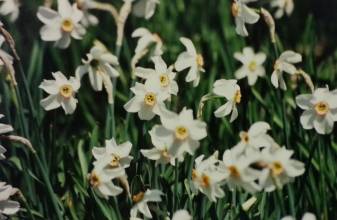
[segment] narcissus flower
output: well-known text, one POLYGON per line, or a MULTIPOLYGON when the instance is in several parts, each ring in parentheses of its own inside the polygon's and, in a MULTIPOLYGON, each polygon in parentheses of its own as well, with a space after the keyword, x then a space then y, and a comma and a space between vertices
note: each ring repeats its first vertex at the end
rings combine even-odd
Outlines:
POLYGON ((161 39, 158 34, 154 33, 151 33, 148 29, 141 27, 142 28, 138 28, 132 33, 132 37, 135 38, 139 38, 137 45, 135 49, 135 53, 137 54, 141 54, 142 53, 146 50, 148 50, 151 45, 154 45, 155 48, 154 49, 153 56, 158 56, 162 55, 163 51, 162 50, 162 46, 163 44, 161 39))
POLYGON ((234 53, 234 57, 244 65, 235 72, 235 76, 237 79, 241 79, 245 77, 247 77, 249 86, 250 85, 254 85, 259 77, 261 77, 265 75, 265 69, 262 64, 264 63, 266 59, 266 55, 264 53, 260 52, 256 54, 255 54, 253 49, 250 47, 245 47, 242 53, 238 52, 234 53))
POLYGON ((152 215, 150 211, 147 203, 152 202, 158 202, 162 201, 161 196, 164 194, 159 190, 155 190, 157 189, 151 190, 148 189, 144 192, 140 192, 132 196, 132 199, 134 203, 134 205, 131 210, 131 217, 136 218, 138 213, 139 212, 143 214, 144 216, 148 218, 152 218, 152 215))
POLYGON ((223 181, 227 176, 222 172, 218 170, 217 166, 219 162, 218 157, 218 153, 217 151, 207 159, 204 159, 204 154, 195 159, 195 167, 192 171, 192 182, 195 189, 199 190, 207 196, 211 201, 216 202, 217 198, 221 198, 224 196, 224 192, 221 187, 223 181))
POLYGON ((160 117, 162 124, 161 126, 155 126, 152 131, 154 135, 158 138, 162 139, 169 140, 169 143, 173 143, 168 147, 169 154, 176 158, 180 161, 182 161, 186 152, 193 156, 195 151, 200 145, 199 141, 207 136, 206 127, 206 123, 199 120, 195 120, 193 117, 193 111, 185 108, 178 114, 173 112, 165 111, 160 117))
POLYGON ((230 189, 233 190, 237 187, 241 187, 247 191, 253 193, 259 191, 261 188, 256 182, 261 172, 250 167, 251 164, 258 161, 260 157, 258 153, 253 152, 248 156, 242 155, 232 150, 226 150, 223 155, 223 159, 218 168, 227 176, 226 181, 230 189))
POLYGON ((183 210, 180 210, 176 211, 173 215, 172 220, 192 220, 192 216, 187 212, 189 211, 183 210))
POLYGON ((123 143, 119 145, 116 142, 114 138, 105 141, 105 146, 104 148, 100 147, 94 147, 92 151, 93 156, 97 160, 94 162, 94 166, 99 165, 107 169, 123 168, 124 169, 130 166, 130 163, 133 158, 133 157, 129 155, 132 147, 132 144, 128 141, 123 143))
POLYGON ((19 10, 20 4, 19 0, 0 0, 0 14, 4 16, 9 16, 10 21, 14 22, 18 17, 19 15, 19 10))
POLYGON ((252 24, 256 23, 259 19, 260 17, 258 13, 254 11, 254 9, 248 7, 246 4, 251 2, 258 1, 256 0, 235 0, 233 1, 231 11, 232 9, 232 15, 234 16, 236 27, 236 33, 242 36, 248 36, 248 32, 245 26, 245 23, 252 24))
POLYGON ((193 80, 193 86, 195 87, 199 84, 200 78, 200 74, 201 72, 205 72, 204 67, 204 60, 202 55, 198 53, 197 52, 195 47, 190 39, 182 37, 183 38, 180 38, 181 43, 185 46, 186 50, 186 51, 181 53, 178 57, 175 63, 175 69, 180 72, 181 71, 185 69, 189 69, 188 73, 185 79, 187 83, 188 82, 192 82, 193 80))
MULTIPOLYGON (((316 216, 313 214, 308 212, 306 213, 302 216, 301 220, 316 220, 316 216)), ((280 220, 296 220, 296 218, 291 216, 287 216, 285 217, 284 217, 280 220)))
POLYGON ((18 212, 20 208, 20 204, 18 202, 11 200, 10 201, 10 197, 16 193, 17 193, 18 190, 10 185, 8 185, 4 182, 0 182, 0 219, 7 219, 6 215, 7 216, 12 215, 18 212))
POLYGON ((66 114, 71 114, 75 111, 78 100, 74 96, 80 87, 80 81, 74 77, 70 77, 69 80, 59 71, 52 74, 55 80, 45 80, 40 84, 39 88, 43 90, 47 93, 50 94, 47 98, 43 99, 40 103, 43 108, 47 111, 55 109, 61 106, 64 110, 66 114))
POLYGON ((225 97, 227 100, 227 102, 216 110, 214 113, 216 117, 223 117, 229 115, 231 112, 230 122, 232 122, 236 119, 238 115, 238 111, 236 105, 240 103, 241 101, 241 91, 239 85, 237 84, 237 80, 231 80, 221 79, 216 81, 215 81, 213 85, 213 93, 221 97, 225 97))
MULTIPOLYGON (((10 125, 5 124, 1 123, 0 124, 0 135, 7 134, 5 133, 11 132, 13 131, 13 127, 10 125)), ((0 160, 7 158, 4 155, 4 154, 6 151, 6 150, 1 144, 0 147, 0 160)), ((4 117, 4 115, 0 114, 0 119, 4 117)))
POLYGON ((157 4, 161 3, 160 2, 159 0, 138 0, 133 7, 133 14, 139 17, 143 17, 146 19, 150 19, 154 14, 157 4))
POLYGON ((320 134, 328 134, 332 132, 335 120, 337 122, 337 90, 329 91, 329 88, 318 88, 311 94, 303 94, 296 97, 296 103, 301 109, 305 110, 301 116, 300 121, 304 129, 310 129, 315 128, 316 132, 320 134))
POLYGON ((119 76, 119 72, 114 67, 119 65, 117 57, 112 54, 107 50, 103 44, 96 42, 94 47, 91 49, 89 54, 87 54, 87 60, 83 59, 82 61, 83 65, 80 65, 76 70, 76 75, 80 80, 84 74, 88 73, 91 85, 95 91, 102 91, 104 85, 105 88, 108 95, 108 99, 109 103, 113 103, 113 95, 112 93, 113 89, 113 85, 111 80, 119 76))
POLYGON ((261 175, 259 177, 259 184, 263 187, 265 191, 270 192, 278 188, 282 188, 283 185, 291 181, 295 177, 299 176, 303 174, 305 170, 304 164, 301 162, 290 158, 293 154, 293 150, 288 150, 284 147, 280 148, 268 149, 267 148, 262 151, 261 158, 263 162, 265 168, 261 171, 261 175))
POLYGON ((58 12, 55 11, 47 7, 39 7, 37 15, 38 19, 45 25, 41 28, 40 32, 42 40, 47 41, 55 41, 55 46, 64 49, 69 46, 71 41, 71 36, 75 39, 82 39, 82 38, 86 31, 83 26, 79 23, 83 17, 83 11, 79 10, 76 3, 71 6, 68 0, 58 0, 58 12))
POLYGON ((272 0, 270 4, 272 8, 277 8, 276 12, 275 13, 275 18, 279 18, 283 17, 283 16, 285 12, 288 16, 291 15, 294 9, 294 1, 292 0, 272 0))
POLYGON ((120 177, 125 176, 125 172, 123 168, 121 167, 113 169, 103 169, 103 168, 99 166, 100 167, 94 167, 94 168, 88 176, 91 187, 93 188, 98 195, 106 199, 110 196, 115 196, 123 192, 123 189, 120 187, 115 185, 112 181, 114 179, 120 177))
POLYGON ((168 136, 160 137, 162 136, 157 136, 155 132, 158 128, 158 124, 152 128, 153 129, 149 132, 150 134, 152 143, 154 146, 154 148, 146 150, 142 148, 141 152, 144 156, 151 160, 156 160, 155 164, 165 164, 170 163, 171 165, 175 165, 175 158, 169 151, 169 147, 172 146, 174 140, 170 137, 168 136))
POLYGON ((234 146, 232 150, 234 150, 238 152, 238 153, 247 152, 247 153, 251 151, 252 150, 258 150, 262 148, 268 148, 272 147, 275 143, 275 142, 271 136, 267 134, 267 131, 270 130, 270 126, 268 123, 260 121, 253 124, 251 126, 248 131, 241 131, 240 134, 240 142, 236 145, 234 146))
POLYGON ((284 51, 280 56, 275 62, 274 66, 274 70, 271 77, 271 81, 275 88, 279 88, 279 87, 284 90, 286 90, 286 84, 283 77, 283 72, 285 72, 292 75, 296 73, 298 69, 293 65, 302 61, 302 57, 301 54, 291 51, 284 51))
POLYGON ((162 91, 160 85, 149 83, 144 84, 136 83, 134 87, 131 88, 131 91, 136 95, 124 105, 124 109, 129 112, 134 113, 138 112, 138 115, 141 120, 148 120, 152 119, 156 115, 160 115, 165 108, 164 101, 169 98, 168 94, 162 91))
POLYGON ((170 96, 171 94, 173 95, 177 95, 179 89, 177 83, 174 79, 176 75, 176 73, 172 71, 172 67, 167 67, 166 63, 164 61, 160 56, 157 56, 152 58, 152 60, 155 66, 155 69, 153 69, 138 67, 135 70, 135 75, 141 78, 146 79, 147 83, 154 85, 159 85, 162 91, 170 96))

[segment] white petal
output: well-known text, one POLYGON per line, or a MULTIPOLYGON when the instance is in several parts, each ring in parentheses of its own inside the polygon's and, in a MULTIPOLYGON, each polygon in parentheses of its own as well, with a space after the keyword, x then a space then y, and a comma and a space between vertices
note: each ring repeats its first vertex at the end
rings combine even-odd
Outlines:
POLYGON ((69 1, 67 0, 58 0, 58 11, 63 18, 71 18, 73 10, 71 5, 69 1))
POLYGON ((75 111, 78 100, 73 97, 68 98, 70 99, 64 100, 61 102, 62 107, 64 110, 66 114, 71 114, 75 111))
POLYGON ((56 25, 55 24, 56 19, 59 19, 59 16, 57 12, 49 8, 45 7, 39 7, 38 9, 37 16, 39 20, 45 24, 47 24, 52 26, 56 25))
POLYGON ((215 116, 221 118, 219 117, 223 117, 229 115, 231 112, 233 107, 233 103, 231 102, 226 102, 226 103, 217 109, 214 113, 215 116))
POLYGON ((192 56, 196 56, 197 54, 197 53, 192 41, 190 39, 183 37, 180 38, 181 43, 185 46, 188 53, 192 56))
POLYGON ((47 97, 46 98, 41 100, 40 103, 43 108, 47 111, 54 109, 55 109, 61 106, 59 99, 58 101, 58 96, 56 95, 51 95, 47 97))
POLYGON ((40 30, 41 39, 45 41, 56 41, 60 40, 62 36, 62 32, 61 31, 58 27, 45 25, 40 30))
POLYGON ((307 110, 311 108, 312 108, 313 105, 311 104, 312 94, 304 94, 296 96, 296 104, 302 109, 307 110))

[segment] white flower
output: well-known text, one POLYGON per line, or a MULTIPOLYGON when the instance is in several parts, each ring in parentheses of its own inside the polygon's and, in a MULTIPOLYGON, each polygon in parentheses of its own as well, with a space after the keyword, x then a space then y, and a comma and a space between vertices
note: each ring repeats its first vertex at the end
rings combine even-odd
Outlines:
POLYGON ((81 60, 84 65, 80 65, 76 70, 76 75, 80 80, 84 74, 88 73, 91 85, 95 91, 102 91, 104 85, 105 88, 108 95, 108 99, 109 103, 113 103, 113 95, 112 93, 113 89, 113 85, 111 80, 119 76, 119 72, 113 67, 119 65, 117 57, 110 53, 105 47, 105 46, 98 42, 96 42, 94 47, 92 47, 89 54, 87 54, 87 60, 81 60))
POLYGON ((83 13, 83 17, 81 21, 81 22, 85 27, 92 26, 96 26, 99 22, 98 18, 95 16, 89 13, 89 10, 95 8, 95 2, 92 0, 81 0, 80 5, 80 9, 81 9, 83 13))
POLYGON ((58 12, 55 11, 47 7, 39 7, 38 11, 37 16, 41 22, 45 24, 41 29, 40 32, 42 40, 47 41, 55 41, 55 46, 64 49, 69 46, 71 41, 71 36, 75 39, 82 39, 82 38, 86 31, 81 24, 79 24, 83 17, 83 11, 79 10, 76 4, 71 5, 68 0, 58 0, 58 12))
POLYGON ((139 38, 135 51, 136 54, 140 54, 144 52, 143 51, 147 50, 151 45, 154 45, 155 49, 154 48, 153 56, 158 56, 162 55, 163 51, 162 50, 162 46, 163 44, 161 39, 158 34, 154 33, 151 33, 148 29, 141 27, 142 28, 138 28, 132 33, 132 37, 135 38, 139 38))
POLYGON ((221 172, 217 169, 217 165, 219 161, 218 158, 218 153, 217 151, 208 158, 204 160, 204 155, 199 156, 195 160, 195 167, 192 171, 192 182, 194 187, 199 190, 207 196, 211 201, 216 202, 217 198, 221 198, 224 196, 224 192, 221 188, 222 182, 226 177, 225 173, 221 172))
POLYGON ((262 171, 259 177, 259 184, 263 187, 266 192, 270 192, 275 190, 277 188, 282 188, 283 185, 291 181, 293 178, 303 174, 305 170, 304 164, 301 162, 290 158, 294 152, 292 150, 288 150, 284 147, 280 148, 262 150, 261 157, 262 163, 266 167, 262 171))
POLYGON ((261 77, 265 75, 265 69, 262 64, 264 63, 266 59, 266 55, 262 52, 255 54, 253 49, 250 47, 245 47, 242 53, 238 52, 234 53, 234 57, 243 64, 243 66, 235 72, 235 76, 237 79, 241 79, 245 77, 249 78, 248 79, 248 84, 250 85, 254 85, 259 77, 261 77))
POLYGON ((206 123, 199 120, 194 120, 193 115, 193 111, 183 108, 183 110, 178 114, 171 112, 165 111, 160 117, 162 124, 161 126, 156 126, 152 129, 153 135, 160 139, 168 140, 166 144, 170 143, 171 144, 168 148, 168 152, 180 161, 184 160, 184 155, 187 151, 192 156, 200 144, 199 141, 207 136, 206 127, 206 123))
POLYGON ((181 53, 178 57, 176 62, 175 63, 175 69, 179 72, 185 69, 189 68, 189 71, 185 79, 187 83, 193 81, 193 86, 195 87, 199 84, 200 80, 200 73, 205 71, 203 67, 204 67, 204 60, 201 54, 198 54, 195 47, 194 47, 193 43, 190 39, 182 37, 183 38, 180 38, 181 43, 186 47, 186 51, 181 53))
POLYGON ((130 89, 136 95, 124 105, 124 109, 129 112, 133 113, 138 112, 138 115, 141 120, 150 120, 156 115, 160 115, 165 108, 164 101, 170 97, 162 91, 159 85, 150 83, 141 84, 136 82, 135 86, 130 89))
POLYGON ((260 18, 259 14, 252 9, 250 8, 246 5, 247 3, 256 1, 258 0, 235 0, 232 4, 232 13, 235 19, 236 29, 237 34, 241 35, 242 36, 248 36, 248 32, 245 26, 245 23, 252 24, 256 23, 259 19, 260 18))
POLYGON ((155 66, 155 69, 153 69, 138 67, 135 70, 135 75, 141 78, 146 79, 147 83, 160 85, 161 90, 169 95, 177 95, 179 89, 177 83, 174 79, 176 75, 177 74, 173 72, 171 67, 168 68, 166 64, 163 59, 159 56, 157 56, 152 58, 152 60, 155 66))
POLYGON ((139 212, 143 214, 144 216, 148 218, 152 218, 152 215, 147 204, 149 202, 158 202, 162 201, 161 196, 164 194, 159 190, 155 190, 157 189, 151 190, 147 189, 146 192, 140 192, 137 194, 132 196, 132 199, 135 204, 134 205, 131 210, 131 218, 135 219, 137 217, 137 213, 139 212))
POLYGON ((124 169, 130 166, 130 163, 133 158, 132 156, 129 156, 132 146, 132 144, 128 141, 123 143, 119 145, 116 142, 114 138, 105 141, 105 148, 99 147, 94 147, 92 151, 93 156, 96 160, 94 163, 95 166, 99 166, 103 167, 107 169, 122 168, 124 169))
POLYGON ((146 157, 151 160, 156 160, 155 164, 165 164, 169 163, 174 166, 175 164, 175 159, 174 155, 171 155, 169 151, 169 147, 172 146, 174 140, 169 136, 163 136, 165 137, 157 136, 155 132, 158 128, 158 124, 154 126, 150 132, 149 131, 151 137, 152 143, 154 146, 154 148, 147 150, 141 150, 141 153, 146 157))
POLYGON ((133 14, 139 17, 143 17, 146 19, 150 19, 154 14, 156 7, 156 5, 160 3, 160 1, 158 0, 140 0, 134 4, 133 9, 133 14))
MULTIPOLYGON (((316 220, 316 216, 313 214, 308 212, 304 214, 301 220, 316 220)), ((297 219, 291 216, 287 216, 285 217, 284 217, 280 220, 295 220, 297 219)))
POLYGON ((19 14, 19 10, 20 4, 19 0, 0 0, 0 14, 5 16, 9 16, 10 20, 11 21, 13 22, 18 18, 19 14))
POLYGON ((0 182, 0 219, 7 219, 6 216, 8 215, 12 215, 18 212, 20 208, 20 204, 18 202, 11 200, 10 201, 10 196, 14 195, 18 190, 9 185, 5 185, 7 184, 4 182, 0 182))
POLYGON ((66 114, 71 114, 75 111, 78 100, 74 96, 80 87, 80 81, 74 77, 70 77, 69 80, 59 71, 52 74, 55 80, 45 80, 40 84, 39 88, 50 94, 47 98, 43 99, 40 103, 43 108, 47 111, 55 109, 61 106, 64 110, 66 114))
POLYGON ((113 184, 112 180, 119 177, 125 176, 125 172, 123 168, 119 167, 114 169, 103 169, 103 167, 99 166, 98 167, 94 167, 94 168, 90 174, 88 175, 90 184, 98 195, 104 198, 108 199, 109 196, 115 196, 123 192, 123 189, 113 184))
POLYGON ((213 85, 213 93, 219 96, 227 98, 227 102, 223 105, 218 108, 214 113, 216 117, 223 117, 229 115, 231 112, 230 122, 234 121, 237 117, 238 115, 238 111, 236 105, 240 103, 241 101, 241 91, 239 85, 237 84, 237 80, 231 80, 222 79, 215 81, 213 85))
POLYGON ((283 17, 283 16, 285 12, 288 16, 291 15, 294 9, 294 1, 292 0, 272 0, 270 4, 271 6, 277 8, 277 11, 275 13, 275 18, 279 18, 283 17))
POLYGON ((248 131, 241 131, 240 134, 240 142, 235 146, 231 149, 237 151, 238 153, 247 152, 247 156, 249 154, 250 150, 258 150, 263 147, 268 148, 272 147, 276 144, 272 137, 266 133, 268 132, 266 131, 270 130, 270 125, 265 122, 262 121, 252 124, 248 131))
POLYGON ((187 212, 189 211, 183 210, 179 210, 175 212, 172 218, 172 220, 192 220, 192 216, 187 212))
POLYGON ((225 175, 227 175, 226 181, 230 189, 233 190, 237 187, 241 187, 247 191, 253 193, 258 191, 262 188, 255 182, 258 178, 261 172, 250 167, 250 165, 258 161, 260 157, 258 153, 253 152, 248 156, 242 155, 232 150, 226 150, 223 155, 223 159, 219 166, 219 167, 225 175))
POLYGON ((275 88, 276 88, 280 87, 281 89, 286 90, 286 84, 283 77, 283 72, 285 72, 289 74, 295 74, 297 70, 295 66, 292 64, 298 63, 302 61, 302 56, 298 53, 296 53, 292 51, 284 51, 280 56, 275 62, 274 66, 274 70, 271 77, 271 81, 275 88))
POLYGON ((310 129, 315 128, 316 132, 320 134, 328 134, 332 132, 335 120, 337 122, 337 90, 329 91, 329 88, 318 88, 311 94, 303 94, 296 97, 296 103, 301 109, 305 110, 301 116, 300 121, 304 129, 310 129))
MULTIPOLYGON (((13 131, 13 127, 10 125, 5 124, 1 123, 0 124, 0 135, 2 135, 9 132, 13 131)), ((4 154, 6 151, 6 150, 1 144, 0 147, 0 160, 2 160, 6 158, 4 155, 4 154)), ((4 117, 4 115, 0 114, 0 119, 4 117)))

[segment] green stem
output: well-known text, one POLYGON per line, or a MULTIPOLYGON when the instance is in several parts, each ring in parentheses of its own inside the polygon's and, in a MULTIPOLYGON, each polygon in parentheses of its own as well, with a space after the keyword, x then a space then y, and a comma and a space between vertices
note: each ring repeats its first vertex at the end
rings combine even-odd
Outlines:
POLYGON ((176 211, 178 207, 178 187, 179 171, 179 163, 177 158, 175 161, 175 177, 174 190, 174 194, 173 207, 174 211, 176 211))

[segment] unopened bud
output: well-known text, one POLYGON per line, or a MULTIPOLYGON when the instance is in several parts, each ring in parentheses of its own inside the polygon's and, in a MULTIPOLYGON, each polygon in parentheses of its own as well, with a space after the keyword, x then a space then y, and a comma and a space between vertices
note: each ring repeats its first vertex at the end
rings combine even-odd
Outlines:
POLYGON ((275 43, 276 42, 275 33, 275 22, 271 14, 270 13, 270 12, 263 8, 260 9, 262 10, 260 10, 264 20, 267 25, 269 29, 271 39, 272 43, 275 43))

